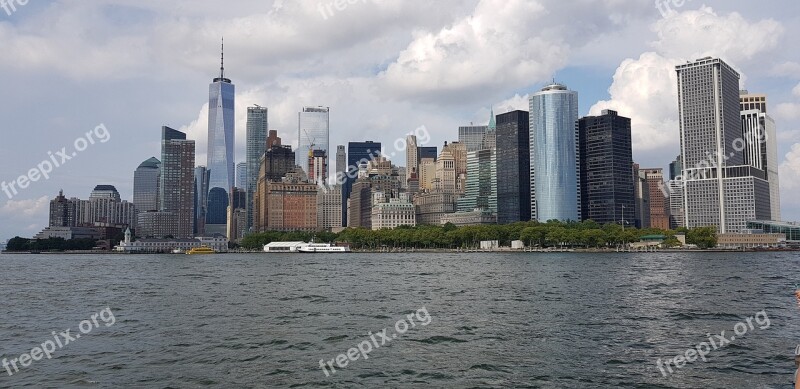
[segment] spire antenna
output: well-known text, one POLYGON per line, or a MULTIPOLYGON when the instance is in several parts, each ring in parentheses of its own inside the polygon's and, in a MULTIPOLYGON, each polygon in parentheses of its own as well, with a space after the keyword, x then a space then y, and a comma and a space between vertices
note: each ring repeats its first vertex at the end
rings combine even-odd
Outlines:
POLYGON ((220 78, 224 78, 224 36, 222 37, 221 50, 221 61, 220 74, 220 78))

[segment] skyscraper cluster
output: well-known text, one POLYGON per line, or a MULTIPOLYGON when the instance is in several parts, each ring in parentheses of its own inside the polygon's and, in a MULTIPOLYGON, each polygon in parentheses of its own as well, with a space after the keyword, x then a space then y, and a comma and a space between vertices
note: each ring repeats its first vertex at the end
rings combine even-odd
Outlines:
POLYGON ((188 237, 221 234, 234 241, 254 231, 335 231, 347 227, 375 229, 421 224, 471 225, 555 220, 566 221, 592 220, 598 223, 661 229, 714 226, 722 233, 741 232, 750 222, 780 220, 780 210, 775 123, 768 113, 767 96, 739 90, 739 74, 721 59, 705 58, 676 66, 681 150, 668 169, 642 167, 632 159, 632 120, 617 111, 603 110, 600 115, 580 117, 578 93, 555 81, 529 96, 529 111, 515 110, 495 115, 493 108, 487 124, 459 126, 457 138, 438 147, 422 144, 416 133, 405 136, 405 166, 397 166, 383 153, 380 141, 353 141, 335 147, 335 165, 330 165, 330 108, 306 106, 298 112, 297 149, 283 143, 276 130, 270 130, 268 108, 256 105, 247 109, 245 161, 234 163, 234 85, 225 75, 223 56, 219 74, 209 86, 208 157, 204 166, 195 166, 195 143, 182 132, 163 126, 161 136, 161 158, 147 158, 134 172, 134 203, 121 202, 114 187, 98 186, 88 201, 58 197, 51 203, 50 226, 109 224, 131 226, 139 237, 188 237))

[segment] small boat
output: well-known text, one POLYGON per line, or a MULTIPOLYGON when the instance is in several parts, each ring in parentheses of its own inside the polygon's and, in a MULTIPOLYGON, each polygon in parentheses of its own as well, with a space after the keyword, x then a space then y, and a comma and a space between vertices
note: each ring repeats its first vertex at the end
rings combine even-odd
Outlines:
POLYGON ((342 253, 351 252, 350 248, 346 246, 334 246, 328 243, 309 243, 309 244, 299 247, 297 251, 301 253, 342 253))
POLYGON ((190 249, 186 254, 190 255, 197 254, 213 254, 217 253, 211 248, 206 246, 200 246, 202 247, 198 247, 190 249))
POLYGON ((171 251, 173 252, 171 253, 176 254, 183 254, 185 253, 183 249, 177 248, 171 251))

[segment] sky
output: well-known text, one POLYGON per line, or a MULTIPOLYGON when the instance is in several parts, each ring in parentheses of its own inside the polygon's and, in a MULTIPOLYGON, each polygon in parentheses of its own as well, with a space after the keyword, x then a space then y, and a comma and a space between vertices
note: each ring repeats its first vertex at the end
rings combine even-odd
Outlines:
POLYGON ((777 121, 783 220, 800 221, 800 207, 793 197, 800 184, 800 51, 795 37, 800 36, 800 2, 789 0, 757 2, 738 0, 681 1, 619 0, 318 0, 159 1, 153 0, 29 1, 23 5, 10 0, 14 7, 0 8, 0 181, 10 183, 36 169, 39 179, 9 195, 0 190, 0 242, 15 236, 30 237, 47 226, 49 202, 62 188, 67 197, 87 198, 97 184, 115 185, 124 199, 132 200, 133 172, 142 161, 160 154, 160 127, 165 125, 184 131, 197 142, 197 165, 206 165, 208 84, 219 74, 221 37, 225 38, 225 74, 236 85, 236 162, 244 161, 246 108, 255 104, 269 108, 269 128, 277 130, 285 143, 297 145, 297 116, 303 106, 330 106, 331 146, 366 140, 380 141, 397 166, 405 164, 403 152, 394 147, 409 133, 425 127, 433 147, 457 139, 457 126, 488 123, 490 108, 497 114, 528 107, 527 97, 555 79, 579 93, 581 115, 597 114, 608 108, 632 119, 634 160, 644 167, 666 167, 679 153, 675 65, 706 56, 721 57, 741 73, 741 88, 768 95, 768 112, 777 121))

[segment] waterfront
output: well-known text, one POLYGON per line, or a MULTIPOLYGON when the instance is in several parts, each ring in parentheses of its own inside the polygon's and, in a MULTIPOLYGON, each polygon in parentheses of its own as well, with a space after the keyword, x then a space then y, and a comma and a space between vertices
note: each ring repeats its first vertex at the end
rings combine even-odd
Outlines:
POLYGON ((794 370, 793 353, 800 340, 800 313, 793 294, 800 266, 797 253, 404 253, 396 254, 293 255, 237 254, 207 256, 165 255, 0 255, 0 291, 4 297, 0 327, 0 358, 15 358, 51 337, 51 332, 73 327, 89 315, 109 306, 117 320, 113 327, 101 327, 47 359, 34 362, 13 376, 0 375, 0 387, 31 385, 38 387, 291 387, 538 387, 789 388, 794 370), (430 315, 430 324, 409 329, 405 334, 327 378, 319 365, 320 359, 330 359, 424 306, 430 315), (726 347, 709 353, 706 361, 691 362, 665 379, 656 365, 657 358, 672 358, 724 329, 730 334, 735 324, 763 310, 769 315, 770 327, 751 331, 726 347))

